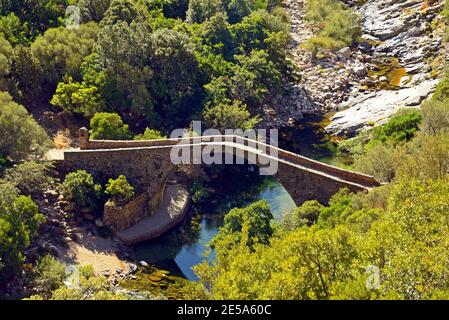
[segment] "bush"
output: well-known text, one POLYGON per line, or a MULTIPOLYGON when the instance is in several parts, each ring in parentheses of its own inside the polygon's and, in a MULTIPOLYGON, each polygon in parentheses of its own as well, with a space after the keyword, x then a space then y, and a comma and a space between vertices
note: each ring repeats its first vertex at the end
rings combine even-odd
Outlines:
POLYGON ((163 139, 167 138, 166 136, 162 135, 162 133, 160 131, 148 128, 147 127, 145 131, 143 134, 135 136, 134 139, 135 140, 152 140, 163 139))
POLYGON ((118 114, 114 113, 97 113, 90 121, 90 128, 91 126, 90 135, 90 139, 99 139, 122 140, 126 140, 131 138, 131 134, 129 131, 129 126, 126 124, 124 124, 121 118, 118 114))
POLYGON ((305 226, 310 226, 314 224, 317 220, 319 216, 320 212, 324 207, 317 201, 313 200, 314 201, 307 201, 301 205, 301 206, 289 213, 283 216, 283 225, 286 230, 293 230, 300 227, 305 226))
POLYGON ((308 0, 306 6, 306 12, 305 16, 306 20, 314 24, 319 31, 315 33, 314 37, 310 38, 306 43, 306 47, 310 48, 315 54, 319 49, 336 50, 345 46, 349 46, 361 36, 360 19, 351 9, 347 9, 341 1, 337 0, 308 0))
POLYGON ((396 114, 386 123, 372 129, 372 140, 376 142, 390 143, 394 146, 402 142, 409 141, 414 137, 419 128, 422 118, 419 110, 401 110, 396 114))
POLYGON ((34 273, 35 275, 34 281, 37 288, 39 292, 43 293, 45 296, 49 296, 53 290, 60 288, 64 284, 63 282, 66 277, 66 269, 65 265, 51 256, 47 255, 38 260, 34 273))
POLYGON ((449 78, 443 78, 438 84, 432 97, 432 101, 438 101, 443 102, 448 100, 449 98, 449 78))
POLYGON ((16 274, 21 271, 24 260, 24 250, 30 245, 30 239, 34 238, 37 234, 40 224, 45 221, 45 217, 39 213, 37 205, 28 197, 19 195, 19 191, 10 182, 0 182, 0 286, 6 283, 16 274))
POLYGON ((260 200, 244 208, 234 208, 224 217, 224 224, 217 235, 212 241, 212 245, 214 246, 222 242, 227 242, 230 238, 232 244, 238 244, 242 242, 251 249, 253 249, 256 243, 269 244, 271 236, 273 235, 274 230, 271 224, 271 220, 273 219, 269 203, 265 200, 260 200))
POLYGON ((356 159, 354 167, 357 170, 373 176, 380 181, 387 182, 391 182, 395 176, 397 169, 399 163, 397 157, 399 156, 397 151, 394 148, 387 146, 378 143, 367 151, 365 155, 360 156, 356 159))
POLYGON ((45 131, 27 111, 23 106, 14 102, 8 93, 0 92, 0 152, 4 156, 9 157, 14 160, 20 160, 32 155, 36 157, 43 155, 50 145, 50 141, 45 131))
POLYGON ((423 133, 428 134, 434 135, 444 130, 449 130, 449 107, 448 102, 437 101, 430 101, 423 103, 422 108, 421 106, 422 122, 420 128, 423 133))
POLYGON ((101 189, 101 185, 95 183, 92 175, 87 172, 83 170, 78 170, 78 171, 70 173, 67 175, 63 183, 64 192, 64 196, 75 203, 79 206, 85 208, 96 208, 99 200, 101 189))
POLYGON ((109 180, 106 186, 106 192, 112 199, 115 203, 119 204, 123 204, 131 200, 134 196, 134 189, 127 180, 126 176, 121 175, 116 179, 109 179, 109 180))
POLYGON ((20 164, 15 167, 6 170, 4 176, 6 180, 14 184, 23 194, 27 195, 36 196, 41 193, 46 189, 53 183, 54 179, 50 175, 50 171, 54 168, 52 164, 48 163, 41 163, 33 161, 29 161, 20 164))

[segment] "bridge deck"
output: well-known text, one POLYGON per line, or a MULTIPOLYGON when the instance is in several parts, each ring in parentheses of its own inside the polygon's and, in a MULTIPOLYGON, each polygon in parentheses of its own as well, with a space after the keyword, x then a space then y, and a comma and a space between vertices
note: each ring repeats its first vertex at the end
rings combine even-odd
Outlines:
POLYGON ((174 227, 182 221, 186 215, 190 200, 188 192, 181 185, 168 185, 164 197, 162 205, 153 215, 143 218, 140 222, 133 226, 116 234, 123 242, 129 245, 156 238, 160 236, 174 227))

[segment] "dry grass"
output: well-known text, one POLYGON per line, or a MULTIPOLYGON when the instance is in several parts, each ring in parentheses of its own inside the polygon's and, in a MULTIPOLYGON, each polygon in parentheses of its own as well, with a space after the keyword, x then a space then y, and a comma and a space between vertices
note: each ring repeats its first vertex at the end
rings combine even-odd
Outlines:
POLYGON ((54 145, 56 149, 65 149, 70 147, 72 142, 72 141, 70 137, 70 133, 68 129, 64 129, 66 130, 62 130, 58 131, 56 135, 53 140, 54 145))

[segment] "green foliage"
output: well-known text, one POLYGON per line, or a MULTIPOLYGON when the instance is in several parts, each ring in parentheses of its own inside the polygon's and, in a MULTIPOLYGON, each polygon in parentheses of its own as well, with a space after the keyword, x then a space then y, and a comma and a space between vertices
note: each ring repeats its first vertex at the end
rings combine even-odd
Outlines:
MULTIPOLYGON (((70 287, 61 284, 54 290, 44 295, 35 295, 25 300, 42 300, 47 297, 51 300, 127 300, 131 298, 128 295, 112 290, 108 281, 104 276, 95 277, 92 266, 78 266, 79 278, 76 278, 77 281, 76 286, 70 287)), ((58 283, 52 282, 56 285, 58 283)))
POLYGON ((153 140, 166 139, 167 137, 163 135, 160 131, 154 129, 146 128, 145 132, 143 134, 135 136, 134 139, 135 140, 153 140))
POLYGON ((91 21, 100 22, 103 18, 110 5, 112 1, 110 0, 79 0, 78 3, 80 10, 82 21, 85 22, 91 21))
POLYGON ((395 148, 378 143, 368 149, 365 154, 361 155, 357 157, 354 163, 354 168, 359 171, 373 176, 380 181, 385 182, 391 182, 395 175, 397 170, 401 153, 399 147, 396 150, 395 148))
POLYGON ((47 255, 42 257, 38 260, 35 268, 33 269, 34 273, 34 282, 38 292, 46 297, 52 294, 50 293, 62 286, 64 281, 66 278, 66 266, 51 256, 47 255))
POLYGON ((213 106, 208 107, 204 110, 203 117, 207 124, 210 128, 214 128, 224 132, 225 129, 241 129, 245 130, 249 129, 253 129, 256 124, 261 121, 259 117, 251 117, 250 113, 247 109, 245 104, 244 106, 240 101, 235 101, 231 104, 220 104, 213 106))
POLYGON ((4 179, 14 184, 19 189, 22 194, 29 195, 33 197, 36 197, 48 188, 52 184, 54 180, 51 176, 51 172, 54 168, 52 164, 46 162, 26 161, 12 168, 7 169, 4 174, 4 179))
POLYGON ((20 196, 18 190, 10 183, 0 182, 0 285, 3 285, 15 275, 20 272, 24 261, 24 250, 30 245, 30 240, 36 236, 39 226, 45 221, 45 217, 39 213, 37 205, 28 197, 20 196))
POLYGON ((26 21, 33 35, 36 35, 44 31, 48 28, 59 26, 62 18, 64 17, 66 8, 69 4, 69 0, 2 0, 0 6, 0 15, 4 16, 13 12, 22 21, 26 21))
POLYGON ((90 128, 91 126, 90 135, 90 139, 98 139, 121 140, 126 140, 131 138, 128 125, 124 124, 121 118, 118 114, 114 113, 97 113, 90 121, 90 128))
POLYGON ((287 230, 293 230, 299 228, 303 226, 310 226, 316 223, 321 212, 324 207, 318 202, 314 200, 304 202, 301 206, 291 212, 284 215, 282 223, 283 228, 287 230))
POLYGON ((186 15, 186 21, 190 23, 202 23, 216 14, 224 11, 223 4, 221 0, 190 0, 188 8, 186 15))
POLYGON ((421 108, 422 122, 420 128, 423 133, 429 135, 434 135, 442 131, 449 129, 449 99, 445 101, 439 101, 437 100, 424 102, 421 108))
POLYGON ((11 62, 12 64, 11 58, 13 50, 13 49, 10 43, 6 40, 4 36, 0 33, 0 90, 7 90, 10 88, 10 84, 7 77, 10 75, 11 69, 11 62))
POLYGON ((134 191, 134 187, 128 182, 125 176, 121 175, 116 179, 109 179, 109 180, 106 186, 105 193, 110 196, 113 201, 118 205, 123 204, 130 201, 135 195, 134 191))
POLYGON ((30 31, 27 23, 22 23, 20 19, 12 12, 5 16, 0 17, 0 31, 5 37, 13 46, 20 45, 28 45, 30 41, 29 40, 29 35, 30 31))
POLYGON ((273 218, 268 202, 264 200, 262 200, 252 204, 245 208, 236 208, 231 210, 224 218, 224 224, 217 235, 212 242, 213 247, 215 247, 222 241, 226 241, 226 239, 232 239, 232 243, 235 244, 240 243, 245 236, 246 238, 245 245, 253 249, 256 243, 268 244, 274 231, 271 222, 273 218), (247 235, 245 235, 245 230, 246 228, 247 235))
POLYGON ((65 82, 60 82, 51 101, 52 105, 62 108, 64 110, 84 114, 87 118, 91 118, 94 114, 103 110, 104 108, 103 102, 100 95, 99 90, 96 86, 89 86, 85 83, 74 82, 72 78, 68 77, 65 82))
POLYGON ((11 96, 7 93, 0 92, 0 135, 2 138, 0 141, 0 154, 15 160, 20 160, 32 155, 35 157, 41 156, 47 149, 50 142, 46 133, 39 125, 23 106, 16 103, 12 100, 11 96))
POLYGON ((81 80, 80 67, 85 57, 91 54, 98 34, 98 28, 97 24, 92 22, 87 24, 82 24, 79 29, 69 29, 61 27, 47 30, 43 35, 38 37, 31 46, 31 50, 33 55, 40 63, 48 91, 52 93, 65 74, 76 80, 81 80))
POLYGON ((433 95, 432 96, 432 101, 448 102, 449 98, 449 78, 444 78, 442 79, 441 79, 437 86, 433 95))
POLYGON ((305 19, 316 26, 317 31, 314 36, 309 39, 305 45, 308 48, 313 51, 314 56, 320 49, 331 50, 339 49, 345 46, 349 46, 361 36, 360 22, 358 16, 350 9, 345 8, 344 4, 339 0, 311 0, 306 2, 306 10, 305 19))
POLYGON ((94 180, 91 174, 83 170, 78 170, 78 171, 67 174, 63 183, 64 192, 64 196, 75 203, 79 206, 83 208, 95 208, 98 204, 98 202, 101 190, 101 185, 95 184, 94 180))
POLYGON ((394 146, 402 142, 411 140, 415 135, 416 131, 417 132, 422 119, 420 112, 415 110, 404 110, 399 112, 389 119, 389 121, 383 125, 379 126, 373 128, 371 133, 373 138, 371 140, 375 142, 390 143, 394 146))

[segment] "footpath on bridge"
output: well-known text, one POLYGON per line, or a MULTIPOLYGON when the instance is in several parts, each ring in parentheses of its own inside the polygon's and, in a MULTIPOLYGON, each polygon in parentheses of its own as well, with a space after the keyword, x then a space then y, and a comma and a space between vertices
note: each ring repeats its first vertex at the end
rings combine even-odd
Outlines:
POLYGON ((182 222, 187 213, 190 202, 190 198, 186 189, 180 185, 168 185, 165 192, 162 204, 158 210, 153 215, 145 217, 135 225, 116 234, 118 238, 128 245, 134 244, 159 237, 177 225, 182 222))

